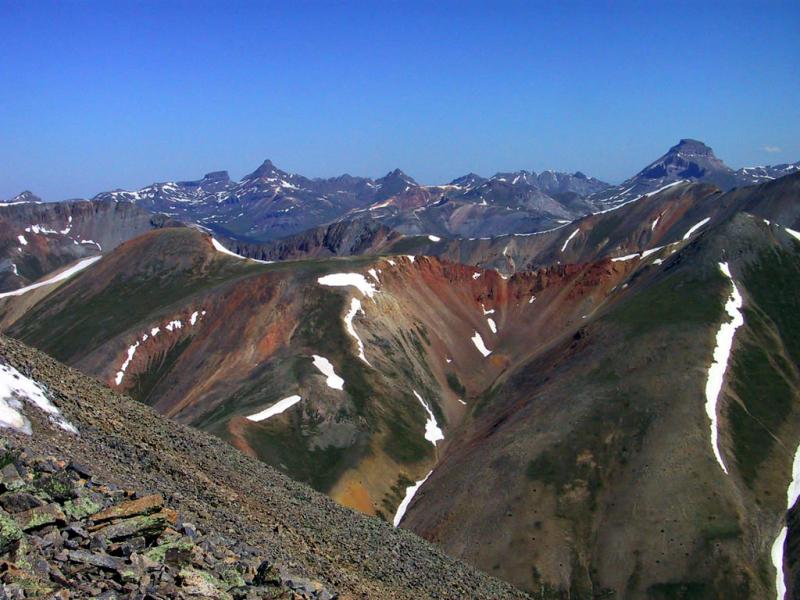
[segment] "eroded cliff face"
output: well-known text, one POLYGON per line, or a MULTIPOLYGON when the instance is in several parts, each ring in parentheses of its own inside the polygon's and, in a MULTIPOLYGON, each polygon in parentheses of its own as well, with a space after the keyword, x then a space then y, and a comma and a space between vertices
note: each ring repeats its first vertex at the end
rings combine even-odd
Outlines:
POLYGON ((121 243, 156 228, 180 225, 166 216, 151 213, 128 202, 106 201, 74 201, 55 203, 25 203, 0 205, 0 292, 21 288, 39 279, 43 276, 78 259, 101 254, 112 250, 121 243))

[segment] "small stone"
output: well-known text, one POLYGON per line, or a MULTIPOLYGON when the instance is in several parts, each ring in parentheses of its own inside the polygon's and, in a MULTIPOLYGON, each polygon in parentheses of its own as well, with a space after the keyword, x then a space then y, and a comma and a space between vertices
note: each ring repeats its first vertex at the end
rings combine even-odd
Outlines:
POLYGON ((6 490, 13 491, 23 487, 25 483, 16 467, 13 463, 11 463, 4 466, 0 471, 0 485, 6 490))
POLYGON ((281 585, 281 576, 277 568, 271 563, 265 560, 261 563, 257 569, 256 575, 253 580, 254 585, 259 586, 277 586, 281 585))
POLYGON ((93 566, 110 570, 119 570, 121 566, 118 559, 104 554, 90 552, 82 550, 72 550, 68 552, 68 558, 71 562, 93 566))
POLYGON ((164 556, 164 563, 174 566, 182 566, 189 563, 192 557, 192 548, 176 547, 172 547, 167 549, 164 556))
POLYGON ((15 513, 35 508, 44 505, 44 502, 31 494, 24 492, 10 492, 0 496, 0 504, 7 512, 15 513))
POLYGON ((92 477, 92 472, 90 468, 85 465, 79 462, 71 461, 68 466, 68 468, 75 472, 85 479, 88 479, 92 477))
POLYGON ((102 533, 96 533, 94 534, 90 534, 89 548, 96 551, 99 550, 105 550, 108 545, 106 538, 102 533))
POLYGON ((195 526, 191 523, 187 522, 181 523, 180 531, 189 538, 194 541, 198 537, 198 533, 195 526))
POLYGON ((90 537, 88 532, 83 527, 80 522, 73 522, 68 525, 64 530, 70 534, 81 538, 86 539, 90 537))
POLYGON ((181 592, 191 597, 192 596, 216 600, 226 600, 232 597, 221 589, 220 583, 211 575, 203 571, 199 571, 191 568, 187 568, 180 571, 179 575, 181 587, 181 592))
POLYGON ((63 544, 63 539, 61 538, 60 531, 55 529, 44 534, 40 539, 40 546, 43 548, 48 548, 52 546, 55 548, 60 549, 63 544))

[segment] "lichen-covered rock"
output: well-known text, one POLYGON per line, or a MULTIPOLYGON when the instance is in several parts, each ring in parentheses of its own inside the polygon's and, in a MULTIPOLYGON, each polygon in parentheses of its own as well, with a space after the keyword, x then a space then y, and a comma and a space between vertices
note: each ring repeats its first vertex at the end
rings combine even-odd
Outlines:
POLYGON ((110 524, 99 530, 108 540, 118 540, 130 537, 138 536, 151 537, 156 536, 163 532, 167 527, 176 523, 177 519, 177 513, 169 508, 150 515, 142 515, 121 520, 110 524))
POLYGON ((73 500, 67 500, 63 505, 64 512, 67 517, 72 520, 80 520, 101 510, 102 506, 91 498, 87 496, 83 496, 73 500))
POLYGON ((133 500, 123 502, 91 515, 91 519, 98 523, 107 520, 125 518, 141 515, 147 515, 161 510, 164 505, 164 500, 161 494, 154 494, 133 500))
POLYGON ((58 523, 62 524, 66 523, 66 517, 60 506, 54 503, 50 503, 17 513, 14 517, 24 531, 40 528, 49 525, 58 523))
POLYGON ((22 529, 14 518, 3 510, 0 510, 0 552, 4 552, 8 549, 18 540, 22 537, 23 533, 22 529))

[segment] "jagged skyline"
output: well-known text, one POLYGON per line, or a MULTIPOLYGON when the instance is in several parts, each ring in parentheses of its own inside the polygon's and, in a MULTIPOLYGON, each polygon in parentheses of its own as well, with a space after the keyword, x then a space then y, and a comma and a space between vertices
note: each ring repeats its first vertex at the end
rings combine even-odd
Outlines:
POLYGON ((795 161, 800 157, 795 106, 800 87, 793 59, 800 49, 797 5, 768 10, 756 4, 692 7, 692 21, 681 8, 619 4, 611 8, 576 2, 567 10, 542 4, 420 4, 332 6, 314 3, 224 6, 209 4, 196 11, 183 4, 22 4, 1 0, 3 57, 0 69, 6 88, 0 126, 2 132, 0 197, 7 198, 27 188, 50 200, 88 196, 115 187, 134 189, 156 181, 194 178, 205 172, 227 168, 236 179, 268 157, 284 169, 318 178, 348 173, 376 178, 399 167, 422 183, 441 183, 472 171, 488 176, 500 170, 579 171, 615 184, 639 168, 643 157, 654 156, 683 136, 704 140, 734 168, 795 161))

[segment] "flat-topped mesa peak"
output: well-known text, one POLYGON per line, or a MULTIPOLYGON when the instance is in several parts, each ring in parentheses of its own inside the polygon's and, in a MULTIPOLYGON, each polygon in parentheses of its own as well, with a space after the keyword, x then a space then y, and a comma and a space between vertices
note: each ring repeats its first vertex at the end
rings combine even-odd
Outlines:
POLYGON ((658 159, 646 167, 630 181, 634 181, 638 179, 657 180, 661 183, 680 179, 708 181, 724 189, 729 189, 735 185, 735 179, 733 170, 715 156, 711 148, 698 140, 688 139, 681 139, 678 144, 672 147, 658 159))
POLYGON ((691 156, 701 156, 713 158, 716 158, 712 149, 701 141, 689 138, 680 139, 679 143, 669 149, 668 154, 679 154, 691 156))
POLYGON ((230 181, 230 177, 227 170, 220 170, 207 173, 203 176, 202 181, 205 182, 212 182, 217 183, 224 182, 226 183, 230 181))

